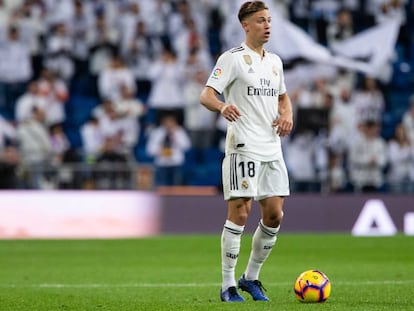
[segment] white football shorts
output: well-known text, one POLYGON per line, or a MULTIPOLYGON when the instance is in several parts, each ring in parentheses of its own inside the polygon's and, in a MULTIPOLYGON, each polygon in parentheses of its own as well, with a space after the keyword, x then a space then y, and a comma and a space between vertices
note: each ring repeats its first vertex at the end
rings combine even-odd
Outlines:
POLYGON ((286 166, 283 159, 269 162, 263 162, 252 159, 240 154, 234 153, 228 155, 223 159, 222 170, 223 191, 225 200, 241 197, 251 197, 256 200, 260 200, 268 197, 277 196, 287 196, 290 194, 289 185, 289 180, 286 166))

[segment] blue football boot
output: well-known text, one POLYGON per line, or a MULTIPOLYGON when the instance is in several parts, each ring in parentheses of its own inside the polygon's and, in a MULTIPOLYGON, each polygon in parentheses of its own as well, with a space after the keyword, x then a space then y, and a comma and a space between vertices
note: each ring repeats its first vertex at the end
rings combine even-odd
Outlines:
POLYGON ((236 287, 233 286, 224 291, 220 290, 220 293, 221 301, 226 302, 244 302, 244 298, 240 295, 236 287))
POLYGON ((245 291, 249 293, 255 301, 269 301, 269 299, 263 292, 265 289, 262 284, 259 280, 247 280, 245 279, 245 275, 244 275, 239 279, 238 283, 238 287, 243 291, 245 291))

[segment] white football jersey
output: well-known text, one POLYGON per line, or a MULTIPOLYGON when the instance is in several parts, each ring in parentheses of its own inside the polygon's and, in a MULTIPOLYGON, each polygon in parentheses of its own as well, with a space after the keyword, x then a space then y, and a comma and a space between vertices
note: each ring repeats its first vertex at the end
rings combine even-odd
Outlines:
POLYGON ((282 62, 278 55, 266 51, 263 58, 256 52, 251 49, 243 42, 240 47, 234 48, 223 53, 219 58, 206 85, 215 89, 218 93, 223 94, 226 103, 236 105, 242 116, 235 122, 228 122, 226 144, 226 155, 236 152, 260 161, 272 161, 282 157, 280 138, 272 126, 272 122, 278 118, 278 97, 286 92, 282 62))

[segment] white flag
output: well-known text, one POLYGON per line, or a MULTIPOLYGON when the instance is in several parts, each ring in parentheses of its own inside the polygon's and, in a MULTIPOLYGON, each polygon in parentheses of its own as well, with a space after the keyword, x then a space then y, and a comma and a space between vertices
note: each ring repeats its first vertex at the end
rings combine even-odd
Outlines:
MULTIPOLYGON (((331 58, 330 52, 323 46, 314 41, 306 32, 291 22, 282 17, 277 11, 272 2, 268 2, 268 6, 272 20, 271 37, 266 47, 269 51, 277 53, 283 60, 290 60, 301 57, 316 62, 329 62, 331 58)), ((224 2, 227 4, 225 8, 234 11, 226 15, 227 19, 224 26, 223 33, 223 40, 225 49, 229 49, 238 46, 244 40, 245 36, 242 28, 237 19, 237 14, 236 9, 238 10, 240 6, 246 0, 231 0, 224 2)))
POLYGON ((312 37, 299 27, 287 20, 283 18, 274 12, 272 12, 272 34, 269 43, 270 49, 279 55, 283 60, 289 60, 301 57, 310 61, 326 63, 330 61, 331 57, 331 54, 328 49, 316 42, 312 37))
POLYGON ((395 46, 398 37, 400 24, 399 21, 390 21, 370 28, 357 34, 354 36, 336 44, 332 47, 333 51, 338 55, 334 57, 335 64, 358 70, 366 73, 372 76, 377 77, 381 75, 381 72, 384 68, 392 59, 394 54, 395 46))
MULTIPOLYGON (((391 70, 389 64, 392 59, 399 30, 400 22, 397 20, 383 23, 365 30, 337 44, 333 47, 334 55, 329 49, 315 41, 309 34, 288 20, 280 16, 273 5, 269 2, 269 8, 272 18, 272 33, 269 42, 266 46, 267 49, 278 54, 285 62, 297 58, 302 58, 317 64, 330 65, 346 68, 350 70, 359 71, 376 78, 384 78, 384 72, 389 76, 391 70)), ((244 40, 244 33, 239 23, 234 21, 235 17, 237 21, 237 12, 227 15, 230 20, 227 20, 224 31, 226 38, 226 48, 237 46, 244 40)), ((232 9, 239 8, 238 4, 245 2, 241 0, 232 0, 236 3, 232 9)))

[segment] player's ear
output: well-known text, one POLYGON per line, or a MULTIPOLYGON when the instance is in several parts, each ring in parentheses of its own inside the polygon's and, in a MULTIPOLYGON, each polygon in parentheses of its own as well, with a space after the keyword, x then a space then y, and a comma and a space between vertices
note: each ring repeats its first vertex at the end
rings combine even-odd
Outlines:
POLYGON ((242 27, 246 33, 247 31, 248 33, 248 22, 245 20, 244 19, 241 23, 242 27))

